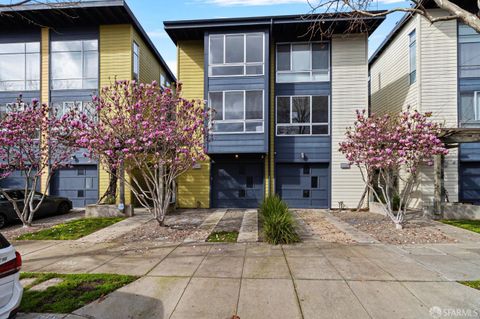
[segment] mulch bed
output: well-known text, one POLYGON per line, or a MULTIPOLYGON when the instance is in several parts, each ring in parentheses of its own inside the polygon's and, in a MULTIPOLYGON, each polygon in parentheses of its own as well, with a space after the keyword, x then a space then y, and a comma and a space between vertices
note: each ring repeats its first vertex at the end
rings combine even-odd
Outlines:
POLYGON ((188 238, 205 237, 209 234, 200 234, 198 228, 203 222, 207 216, 211 213, 207 210, 195 209, 197 210, 177 210, 168 214, 167 215, 165 221, 166 226, 162 227, 154 220, 134 229, 134 230, 115 239, 115 242, 130 242, 147 241, 178 242, 182 242, 188 238))
POLYGON ((402 230, 395 229, 395 225, 388 217, 378 214, 363 211, 359 212, 353 211, 333 211, 332 214, 360 230, 370 235, 383 243, 392 244, 421 244, 444 243, 454 243, 458 241, 446 235, 441 231, 436 222, 422 217, 421 212, 409 212, 406 217, 406 222, 402 230))
POLYGON ((325 219, 322 214, 317 211, 313 210, 296 210, 297 215, 302 218, 305 224, 309 226, 315 237, 325 242, 340 243, 346 244, 355 243, 356 241, 352 239, 349 235, 342 231, 337 228, 325 219))

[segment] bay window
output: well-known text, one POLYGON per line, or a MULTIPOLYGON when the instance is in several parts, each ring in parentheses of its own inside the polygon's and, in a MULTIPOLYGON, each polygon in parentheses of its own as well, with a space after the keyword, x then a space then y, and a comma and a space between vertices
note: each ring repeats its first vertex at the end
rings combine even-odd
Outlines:
POLYGON ((222 34, 209 36, 209 77, 234 76, 250 76, 263 75, 264 71, 264 33, 247 33, 245 34, 222 34))
POLYGON ((276 128, 277 136, 294 135, 329 135, 329 96, 278 96, 276 100, 276 128))
POLYGON ((19 43, 0 43, 0 91, 34 91, 40 89, 40 42, 21 42, 19 43))
POLYGON ((94 89, 98 88, 98 75, 99 71, 98 52, 98 40, 80 40, 76 41, 51 41, 51 90, 76 89, 94 89))
POLYGON ((264 133, 263 111, 264 107, 263 90, 240 90, 236 91, 209 92, 209 105, 212 110, 212 133, 264 133))
POLYGON ((325 42, 321 42, 319 43, 295 43, 277 44, 276 80, 278 83, 299 82, 314 82, 329 81, 329 66, 330 62, 329 53, 329 44, 325 42))

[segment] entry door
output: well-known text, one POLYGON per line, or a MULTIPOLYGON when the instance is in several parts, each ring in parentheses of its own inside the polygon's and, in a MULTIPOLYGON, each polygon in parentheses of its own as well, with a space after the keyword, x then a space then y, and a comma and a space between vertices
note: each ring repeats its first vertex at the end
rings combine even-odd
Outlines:
POLYGON ((277 164, 276 175, 276 193, 292 208, 328 208, 328 203, 329 173, 328 164, 277 164))
POLYGON ((460 163, 460 201, 473 204, 480 205, 480 162, 471 162, 469 163, 460 163))
POLYGON ((263 199, 264 190, 263 175, 263 163, 241 163, 233 161, 225 162, 217 162, 212 165, 212 206, 220 208, 257 208, 263 199))

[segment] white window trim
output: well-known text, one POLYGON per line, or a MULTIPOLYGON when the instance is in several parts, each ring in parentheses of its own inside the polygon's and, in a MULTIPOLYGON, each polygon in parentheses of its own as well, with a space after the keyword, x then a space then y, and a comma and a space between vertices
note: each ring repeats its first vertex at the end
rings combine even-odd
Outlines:
POLYGON ((208 76, 213 78, 234 77, 254 77, 263 76, 265 73, 265 32, 251 32, 249 33, 240 33, 210 34, 208 40, 208 76), (223 36, 223 62, 226 58, 226 36, 233 36, 231 35, 243 36, 244 42, 244 63, 211 63, 211 40, 212 36, 223 36), (262 62, 246 62, 246 35, 254 35, 262 35, 262 62), (231 67, 239 66, 243 66, 243 74, 231 75, 212 75, 211 68, 218 66, 233 66, 231 67), (246 74, 247 66, 259 66, 262 65, 262 74, 246 74))
POLYGON ((330 95, 278 95, 275 99, 275 136, 280 137, 305 136, 330 136, 330 119, 331 99, 330 95), (310 123, 292 123, 292 101, 293 97, 308 97, 310 102, 310 123), (328 123, 312 122, 312 102, 314 96, 328 96, 328 123), (285 97, 289 98, 290 102, 290 123, 278 123, 278 114, 277 110, 278 104, 278 97, 285 97), (278 127, 295 127, 298 126, 306 126, 310 127, 310 134, 278 134, 278 127), (312 126, 316 125, 327 125, 328 134, 312 134, 312 126))
POLYGON ((210 93, 222 93, 222 114, 225 118, 225 93, 236 92, 243 92, 243 119, 231 120, 213 120, 212 111, 211 113, 209 127, 210 128, 209 133, 215 135, 243 134, 263 134, 265 131, 265 91, 258 89, 253 89, 249 90, 237 90, 215 91, 210 91, 208 94, 208 103, 211 110, 213 110, 210 104, 210 93), (262 91, 262 119, 246 119, 246 91, 262 91), (243 123, 243 131, 225 132, 213 132, 213 123, 233 124, 238 123, 243 123), (261 122, 262 122, 262 131, 246 131, 246 123, 261 122))
POLYGON ((409 48, 408 52, 409 56, 409 81, 410 85, 415 84, 417 81, 417 54, 417 36, 416 29, 414 29, 408 34, 409 40, 409 48), (412 65, 411 60, 412 60, 411 49, 414 44, 415 46, 415 65, 412 65), (415 81, 411 80, 413 72, 415 72, 415 81), (416 40, 412 41, 412 35, 415 34, 415 39, 416 40))
POLYGON ((479 102, 480 96, 480 91, 474 91, 474 99, 473 103, 474 109, 474 113, 475 121, 480 121, 480 100, 479 102))
POLYGON ((322 82, 330 82, 331 62, 331 45, 329 41, 314 41, 312 42, 278 42, 276 45, 275 52, 276 56, 275 57, 276 83, 299 83, 322 82), (326 76, 327 80, 313 80, 313 71, 322 71, 322 69, 313 69, 313 44, 320 44, 324 43, 328 44, 328 68, 326 76), (295 71, 291 70, 293 62, 292 45, 297 45, 308 44, 310 47, 310 70, 295 71), (290 70, 278 70, 278 46, 281 45, 287 45, 287 43, 290 47, 290 70), (310 73, 310 80, 306 81, 279 81, 278 74, 308 73, 310 73))
POLYGON ((132 44, 132 74, 134 79, 136 75, 136 79, 135 80, 139 81, 140 77, 140 48, 139 44, 135 41, 133 41, 132 44), (138 58, 138 71, 139 72, 135 73, 135 56, 139 57, 138 58), (138 49, 138 54, 135 53, 135 45, 138 49))

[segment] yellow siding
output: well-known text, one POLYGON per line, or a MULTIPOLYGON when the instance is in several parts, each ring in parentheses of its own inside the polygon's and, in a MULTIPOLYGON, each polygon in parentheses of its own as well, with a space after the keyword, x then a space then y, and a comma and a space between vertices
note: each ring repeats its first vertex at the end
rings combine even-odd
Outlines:
MULTIPOLYGON (((40 99, 40 103, 49 105, 49 35, 50 29, 45 27, 41 29, 41 78, 40 99)), ((48 168, 41 177, 40 182, 41 192, 49 192, 47 185, 47 178, 49 173, 48 168)))
POLYGON ((275 90, 274 92, 275 84, 275 72, 276 68, 275 63, 275 46, 273 43, 270 47, 270 95, 269 128, 269 147, 268 156, 270 163, 270 171, 268 172, 270 181, 271 189, 269 189, 270 195, 275 194, 275 152, 274 148, 275 136, 275 90))
MULTIPOLYGON (((202 41, 180 41, 178 45, 177 59, 178 63, 178 79, 183 85, 182 96, 187 99, 204 99, 204 49, 202 41)), ((177 181, 177 202, 179 207, 184 208, 206 208, 210 207, 210 162, 206 161, 200 165, 200 168, 191 170, 179 177, 177 181)))
MULTIPOLYGON (((116 80, 132 80, 132 35, 133 29, 131 25, 100 25, 99 45, 100 49, 100 87, 107 86, 116 80)), ((99 195, 102 196, 108 187, 109 179, 108 173, 100 167, 99 170, 99 195)), ((126 204, 130 204, 132 200, 132 193, 126 189, 125 200, 126 204)))
POLYGON ((140 82, 146 83, 150 83, 155 80, 160 83, 160 77, 162 73, 165 78, 166 73, 157 59, 154 53, 149 48, 139 35, 136 30, 133 30, 133 40, 139 45, 140 53, 140 71, 139 78, 140 82))

